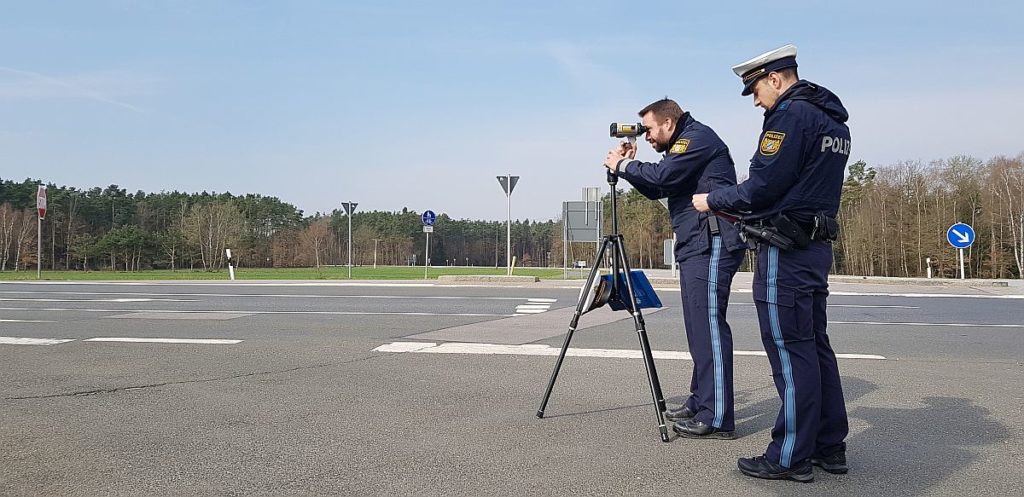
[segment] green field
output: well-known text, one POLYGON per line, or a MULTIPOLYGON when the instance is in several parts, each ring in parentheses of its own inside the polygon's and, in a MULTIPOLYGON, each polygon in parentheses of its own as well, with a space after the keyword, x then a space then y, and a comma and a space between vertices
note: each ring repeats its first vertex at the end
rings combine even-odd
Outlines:
MULTIPOLYGON (((228 271, 225 269, 217 272, 180 270, 175 271, 163 270, 152 270, 133 272, 99 271, 42 271, 42 279, 55 281, 68 280, 229 280, 228 271)), ((313 268, 236 268, 236 280, 340 280, 349 279, 348 267, 324 267, 319 269, 313 268)), ((371 267, 352 267, 351 278, 361 280, 411 280, 424 279, 424 267, 380 266, 375 269, 371 267)), ((442 275, 505 275, 505 268, 482 267, 442 267, 430 267, 426 273, 426 279, 434 279, 442 275)), ((536 276, 542 279, 563 279, 563 271, 558 268, 516 268, 514 275, 536 276)), ((23 280, 37 280, 37 272, 33 269, 19 272, 8 271, 0 272, 0 281, 23 280)), ((570 271, 569 278, 579 277, 579 271, 570 271)))

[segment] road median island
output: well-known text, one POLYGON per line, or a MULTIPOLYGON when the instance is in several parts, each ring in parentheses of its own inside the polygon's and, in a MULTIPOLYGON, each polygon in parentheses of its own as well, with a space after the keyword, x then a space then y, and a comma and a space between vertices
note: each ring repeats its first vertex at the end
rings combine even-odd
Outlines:
POLYGON ((540 281, 540 278, 536 276, 526 276, 514 275, 510 276, 504 275, 442 275, 437 278, 438 283, 479 283, 502 284, 512 284, 535 283, 540 281))

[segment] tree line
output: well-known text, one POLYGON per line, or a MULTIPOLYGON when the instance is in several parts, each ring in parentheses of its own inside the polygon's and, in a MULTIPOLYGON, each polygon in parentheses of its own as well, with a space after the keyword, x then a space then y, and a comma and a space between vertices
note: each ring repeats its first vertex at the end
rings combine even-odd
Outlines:
POLYGON ((876 168, 860 162, 851 165, 844 188, 840 213, 841 237, 835 248, 836 271, 848 274, 902 277, 926 276, 929 259, 935 276, 956 277, 960 271, 957 252, 946 240, 947 229, 959 222, 970 224, 976 233, 975 242, 964 252, 966 277, 985 278, 1020 278, 1024 270, 1024 153, 1014 158, 996 157, 986 161, 967 156, 957 156, 928 163, 909 161, 876 168))
MULTIPOLYGON (((348 264, 348 219, 342 209, 310 215, 275 197, 252 194, 236 196, 229 193, 129 192, 115 185, 86 189, 48 184, 48 211, 42 233, 42 262, 45 269, 138 271, 144 269, 196 270, 219 271, 225 264, 225 248, 231 248, 237 264, 243 267, 304 267, 348 264)), ((929 265, 938 277, 956 277, 959 270, 957 251, 947 244, 945 232, 955 222, 971 223, 977 234, 975 243, 964 253, 968 278, 1020 278, 1024 270, 1024 156, 998 157, 985 161, 963 155, 926 163, 910 161, 872 167, 862 161, 849 165, 839 215, 841 234, 834 246, 836 274, 915 277, 924 276, 929 265)), ((424 265, 425 240, 420 213, 403 208, 399 211, 355 212, 352 217, 352 264, 424 265)), ((430 247, 431 265, 505 266, 506 228, 504 221, 456 220, 443 213, 437 217, 430 247)), ((0 179, 0 271, 24 270, 36 265, 36 180, 13 181, 0 179)), ((625 239, 631 266, 638 268, 663 267, 663 243, 673 235, 666 209, 629 188, 619 196, 619 227, 625 239)), ((561 220, 533 222, 527 219, 512 222, 512 253, 519 266, 562 267, 563 253, 568 261, 590 261, 596 253, 597 243, 575 243, 563 246, 561 220)), ((610 207, 605 194, 605 233, 610 231, 610 207)))
MULTIPOLYGON (((136 271, 146 269, 221 271, 226 262, 225 249, 231 248, 235 263, 243 267, 302 267, 348 264, 348 219, 341 209, 307 216, 296 207, 275 197, 252 194, 237 196, 227 193, 138 192, 130 193, 116 185, 87 189, 47 184, 48 208, 42 231, 42 268, 56 270, 103 270, 136 271)), ((352 264, 423 265, 425 241, 420 214, 406 208, 394 212, 372 211, 352 215, 352 264)), ((430 256, 433 265, 505 266, 505 222, 456 220, 443 213, 437 219, 431 239, 430 256)), ((30 178, 19 182, 0 179, 0 271, 18 271, 36 266, 37 249, 36 194, 39 181, 30 178)), ((532 222, 527 219, 512 223, 513 254, 521 266, 560 266, 549 251, 560 246, 560 222, 532 222)))

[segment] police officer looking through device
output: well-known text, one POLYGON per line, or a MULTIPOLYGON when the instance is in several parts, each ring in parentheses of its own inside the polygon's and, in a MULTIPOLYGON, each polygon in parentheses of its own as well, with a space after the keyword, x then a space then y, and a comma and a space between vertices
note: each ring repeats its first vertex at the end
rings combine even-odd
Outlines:
POLYGON ((837 236, 836 216, 850 147, 850 134, 846 123, 849 115, 837 96, 821 86, 798 78, 795 46, 787 45, 732 67, 743 80, 743 95, 753 95, 754 105, 765 109, 763 127, 756 153, 751 160, 748 179, 739 185, 692 196, 694 206, 699 212, 724 211, 739 213, 760 232, 770 234, 759 240, 753 289, 762 340, 770 362, 774 380, 782 405, 771 434, 773 438, 762 456, 738 459, 739 470, 750 477, 812 481, 814 465, 832 473, 847 473, 845 438, 848 433, 848 420, 836 358, 826 333, 827 279, 833 256, 831 243, 837 236))
POLYGON ((733 351, 731 330, 725 319, 732 279, 743 259, 745 246, 739 236, 737 228, 728 223, 718 223, 716 216, 696 212, 690 201, 695 192, 725 188, 736 184, 735 168, 727 147, 712 129, 696 120, 668 98, 650 104, 639 112, 643 125, 647 128, 646 139, 657 152, 665 154, 657 163, 634 160, 636 149, 634 144, 624 143, 608 152, 605 166, 650 199, 668 198, 668 206, 676 239, 675 256, 679 264, 683 317, 689 350, 694 362, 689 395, 683 406, 665 413, 674 423, 673 430, 681 436, 689 438, 735 439, 733 383, 733 351))

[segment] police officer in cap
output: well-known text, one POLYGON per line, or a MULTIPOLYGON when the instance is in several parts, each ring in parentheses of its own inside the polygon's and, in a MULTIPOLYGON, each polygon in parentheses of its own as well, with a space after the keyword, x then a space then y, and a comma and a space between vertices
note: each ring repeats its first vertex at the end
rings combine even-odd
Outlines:
POLYGON ((720 224, 715 216, 697 212, 691 203, 693 193, 729 187, 736 184, 735 168, 727 147, 713 130, 695 119, 674 101, 666 98, 653 103, 638 112, 647 130, 646 139, 656 151, 666 155, 657 163, 634 160, 636 148, 625 143, 609 151, 604 165, 628 182, 642 194, 651 199, 667 198, 674 232, 677 236, 675 255, 680 267, 680 283, 684 322, 689 350, 694 362, 690 385, 690 394, 683 406, 667 411, 666 416, 674 422, 673 429, 681 437, 703 439, 734 439, 733 353, 731 329, 725 319, 732 280, 745 255, 745 247, 735 226, 724 222, 720 224))
POLYGON ((845 438, 848 433, 848 421, 837 362, 826 332, 827 277, 833 258, 831 241, 837 236, 836 216, 850 147, 850 134, 846 123, 849 115, 837 96, 825 88, 797 77, 796 46, 787 45, 732 67, 744 84, 742 95, 753 95, 754 105, 765 109, 764 120, 757 151, 751 160, 748 180, 738 185, 692 196, 693 205, 699 212, 720 211, 734 212, 772 236, 759 240, 753 289, 762 340, 770 362, 775 383, 782 405, 771 434, 773 439, 762 456, 738 459, 739 471, 753 477, 813 482, 813 465, 836 474, 847 473, 845 438))

